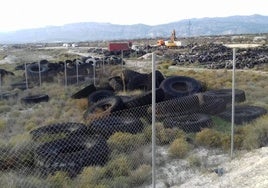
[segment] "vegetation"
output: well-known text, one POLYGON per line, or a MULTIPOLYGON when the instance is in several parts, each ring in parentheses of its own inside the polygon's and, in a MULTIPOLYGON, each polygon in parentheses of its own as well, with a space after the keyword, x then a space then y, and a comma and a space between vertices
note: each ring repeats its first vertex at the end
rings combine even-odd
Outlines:
MULTIPOLYGON (((16 76, 9 76, 4 78, 0 89, 17 92, 19 97, 0 101, 0 154, 0 185, 9 185, 8 179, 13 179, 11 187, 19 187, 21 182, 33 187, 79 187, 83 188, 130 187, 140 186, 151 181, 151 151, 152 131, 151 122, 146 119, 141 119, 145 127, 143 131, 137 134, 117 132, 108 138, 107 142, 111 153, 107 163, 102 166, 86 166, 76 177, 70 178, 68 173, 60 171, 43 177, 35 174, 37 166, 34 152, 38 144, 63 138, 66 134, 43 135, 34 143, 29 135, 30 131, 49 124, 67 122, 79 122, 91 126, 84 121, 83 114, 88 107, 87 99, 72 99, 71 95, 91 82, 89 81, 83 84, 63 86, 57 77, 50 82, 34 83, 32 88, 28 90, 11 89, 10 84, 24 79, 24 70, 14 71, 15 65, 37 61, 43 56, 54 62, 81 57, 76 54, 70 54, 62 49, 42 49, 29 48, 25 49, 17 49, 16 52, 12 51, 9 55, 16 54, 22 58, 14 60, 14 64, 0 66, 14 72, 16 76), (23 96, 47 93, 50 98, 48 102, 29 105, 22 104, 20 100, 23 96), (19 174, 21 168, 27 171, 19 174), (30 57, 24 54, 34 54, 30 57)), ((208 148, 218 148, 226 152, 230 151, 231 141, 231 123, 212 115, 213 127, 204 129, 197 133, 186 133, 178 128, 166 128, 161 121, 157 121, 155 125, 156 141, 157 147, 167 149, 169 160, 186 158, 191 167, 201 167, 202 159, 197 156, 188 156, 192 150, 201 146, 208 148)), ((211 89, 230 88, 232 84, 232 72, 226 69, 220 70, 201 69, 200 67, 183 67, 171 68, 172 62, 165 60, 158 65, 158 69, 166 76, 179 75, 193 77, 201 82, 207 90, 211 89)), ((268 109, 267 82, 267 67, 258 67, 254 70, 240 70, 236 72, 236 87, 246 91, 246 100, 243 104, 257 105, 268 109)), ((245 149, 250 150, 268 145, 268 114, 252 122, 235 127, 234 143, 235 149, 245 149)), ((108 77, 120 74, 122 67, 110 66, 104 71, 100 69, 97 70, 99 85, 104 85, 108 77)), ((117 94, 130 95, 141 93, 141 91, 128 92, 124 91, 117 94)), ((6 54, 0 54, 0 60, 6 57, 6 54)), ((148 73, 150 68, 145 69, 148 73)))

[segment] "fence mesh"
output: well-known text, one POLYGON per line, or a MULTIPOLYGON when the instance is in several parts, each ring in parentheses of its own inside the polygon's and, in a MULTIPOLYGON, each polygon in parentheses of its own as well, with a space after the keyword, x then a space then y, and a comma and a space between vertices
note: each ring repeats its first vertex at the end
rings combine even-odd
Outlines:
MULTIPOLYGON (((230 146, 231 108, 231 89, 214 90, 190 94, 178 97, 166 97, 164 92, 161 88, 156 89, 155 124, 152 126, 152 93, 149 87, 139 79, 133 89, 141 89, 143 93, 130 96, 115 94, 108 96, 107 87, 95 88, 89 80, 91 85, 74 97, 74 95, 70 96, 69 90, 65 88, 68 98, 59 96, 56 101, 49 101, 49 104, 43 103, 38 103, 47 115, 53 117, 50 121, 48 116, 45 122, 36 115, 34 122, 28 123, 28 127, 19 128, 20 122, 16 121, 16 117, 23 115, 26 121, 30 118, 31 114, 37 107, 30 104, 18 106, 22 112, 14 112, 5 118, 8 125, 0 130, 4 133, 1 137, 3 141, 0 146, 0 187, 151 187, 152 181, 152 168, 156 168, 156 179, 157 187, 168 187, 182 184, 204 169, 212 169, 223 161, 227 161, 230 146), (154 126, 156 131, 156 166, 152 167, 152 130, 154 126), (104 96, 95 101, 88 97, 88 88, 91 92, 99 90, 105 90, 104 96), (71 100, 74 108, 67 108, 63 106, 63 100, 71 100), (49 112, 51 107, 57 103, 58 111, 49 112), (66 121, 56 121, 58 116, 63 116, 66 121), (211 151, 199 146, 217 148, 211 151), (83 110, 75 107, 78 103, 83 110), (75 117, 68 114, 77 113, 75 117), (81 102, 74 103, 76 99, 81 102), (82 98, 86 98, 86 103, 82 98)), ((265 108, 248 106, 241 108, 237 107, 237 124, 250 121, 266 113, 265 108), (258 112, 249 116, 239 116, 240 111, 244 113, 243 109, 258 112)), ((236 104, 241 103, 246 100, 244 91, 236 89, 236 104)), ((80 76, 68 76, 67 85, 78 82, 80 76)), ((118 81, 115 76, 111 85, 120 90, 126 89, 127 83, 123 83, 125 87, 117 87, 118 81)), ((39 74, 31 73, 28 78, 38 82, 39 74)), ((29 101, 45 102, 38 96, 29 99, 29 101)), ((241 143, 238 137, 234 147, 239 148, 241 143)), ((41 74, 43 82, 49 75, 41 74)), ((8 99, 10 104, 21 102, 8 99)), ((149 78, 146 76, 137 74, 138 78, 149 78)), ((103 71, 101 68, 96 71, 103 71)))

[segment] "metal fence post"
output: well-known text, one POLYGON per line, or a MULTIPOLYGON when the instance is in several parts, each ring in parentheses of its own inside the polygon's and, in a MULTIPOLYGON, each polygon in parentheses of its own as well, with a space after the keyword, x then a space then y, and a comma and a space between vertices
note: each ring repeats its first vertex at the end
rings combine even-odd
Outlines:
POLYGON ((156 89, 155 78, 155 55, 156 54, 152 53, 152 187, 155 188, 156 180, 155 174, 156 170, 155 164, 156 158, 156 141, 155 137, 156 133, 155 126, 155 105, 156 99, 155 101, 156 96, 155 89, 156 89))
POLYGON ((234 47, 233 49, 233 63, 232 80, 232 112, 231 129, 231 159, 233 158, 234 142, 234 127, 235 111, 235 76, 236 60, 235 62, 236 56, 236 51, 234 47))
POLYGON ((79 82, 78 73, 79 75, 78 66, 78 62, 76 60, 76 72, 77 84, 77 86, 79 82))
POLYGON ((27 68, 26 62, 24 63, 25 71, 25 76, 26 86, 27 91, 28 89, 28 81, 27 68))
POLYGON ((1 98, 0 99, 2 99, 2 74, 0 72, 0 90, 1 98))
POLYGON ((67 87, 67 67, 66 62, 65 60, 64 69, 64 74, 65 86, 65 90, 67 87))
POLYGON ((39 84, 41 88, 41 82, 42 84, 41 77, 41 67, 40 60, 38 64, 39 70, 39 84))
POLYGON ((96 72, 96 69, 95 71, 96 67, 96 62, 94 60, 93 65, 93 83, 95 87, 96 85, 95 76, 96 72))

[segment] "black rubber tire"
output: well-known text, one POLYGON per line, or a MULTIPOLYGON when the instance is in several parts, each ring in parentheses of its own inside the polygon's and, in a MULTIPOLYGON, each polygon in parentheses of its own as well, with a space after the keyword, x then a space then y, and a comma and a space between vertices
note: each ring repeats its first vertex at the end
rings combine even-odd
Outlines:
POLYGON ((123 89, 123 82, 121 77, 119 76, 116 76, 112 77, 108 79, 109 83, 109 84, 113 89, 115 91, 122 91, 123 89))
MULTIPOLYGON (((131 99, 125 102, 124 101, 124 106, 129 109, 129 108, 133 108, 146 105, 152 104, 152 91, 148 91, 131 99)), ((161 88, 157 88, 156 91, 156 103, 160 102, 164 100, 165 95, 162 89, 161 88)))
MULTIPOLYGON (((203 93, 204 99, 208 99, 208 100, 213 97, 216 98, 220 98, 224 99, 225 103, 227 103, 227 104, 232 102, 232 89, 217 89, 215 90, 210 90, 203 93)), ((235 89, 235 102, 239 103, 240 102, 244 102, 246 100, 245 91, 239 89, 235 89)))
POLYGON ((57 141, 54 141, 50 143, 46 143, 38 147, 35 154, 37 167, 38 167, 43 175, 45 175, 59 171, 63 171, 67 172, 71 177, 75 177, 76 175, 80 173, 83 167, 93 165, 103 165, 107 162, 109 155, 110 151, 107 144, 106 140, 101 136, 93 135, 93 139, 92 138, 83 140, 82 141, 78 138, 74 138, 57 141), (93 140, 93 144, 89 144, 87 140, 93 140))
POLYGON ((219 98, 212 98, 210 99, 206 98, 203 104, 200 105, 200 109, 199 112, 202 113, 213 115, 219 114, 220 113, 224 111, 225 111, 227 106, 225 101, 223 100, 225 99, 219 98))
POLYGON ((102 90, 97 90, 91 93, 88 97, 88 104, 89 106, 99 101, 104 99, 115 95, 113 91, 109 90, 101 89, 102 90))
POLYGON ((67 122, 65 123, 60 123, 52 124, 40 127, 30 131, 30 135, 32 136, 33 140, 37 140, 36 139, 45 135, 52 135, 62 133, 66 134, 66 136, 77 134, 77 133, 82 132, 87 133, 86 129, 84 129, 88 127, 81 123, 71 122, 67 122))
MULTIPOLYGON (((235 114, 234 123, 238 125, 239 125, 250 122, 254 120, 267 113, 267 110, 261 107, 248 105, 243 105, 239 106, 235 106, 235 114)), ((232 110, 233 109, 229 108, 227 110, 219 114, 218 116, 227 121, 231 122, 232 116, 232 110)))
MULTIPOLYGON (((155 73, 155 79, 156 77, 155 84, 156 82, 155 87, 158 88, 162 82, 165 78, 163 74, 158 70, 156 70, 155 73)), ((149 73, 148 76, 148 89, 151 90, 152 88, 152 73, 149 73)))
POLYGON ((127 132, 132 134, 136 134, 143 131, 144 126, 140 119, 137 118, 130 115, 128 116, 109 116, 99 119, 93 121, 89 126, 93 134, 97 134, 102 135, 106 138, 107 138, 116 132, 127 132))
POLYGON ((31 95, 21 98, 21 102, 25 104, 30 104, 44 102, 48 102, 49 100, 49 96, 46 94, 41 94, 39 95, 31 95))
POLYGON ((127 69, 126 69, 122 71, 121 76, 122 79, 124 84, 127 85, 129 82, 131 80, 138 75, 140 75, 142 74, 138 72, 133 70, 127 69))
MULTIPOLYGON (((18 82, 16 83, 12 83, 11 85, 12 89, 16 89, 25 90, 27 89, 26 84, 26 82, 18 82)), ((31 88, 32 87, 28 82, 28 88, 31 88)))
MULTIPOLYGON (((71 76, 67 76, 67 85, 71 85, 79 83, 83 83, 85 80, 85 76, 83 75, 78 75, 78 78, 77 75, 71 75, 71 76), (78 83, 77 81, 78 79, 78 83)), ((65 84, 65 78, 62 78, 62 84, 65 84)), ((66 74, 68 75, 68 73, 66 74)))
POLYGON ((156 104, 156 118, 160 120, 170 116, 183 115, 196 113, 199 111, 200 107, 199 100, 198 96, 194 95, 189 95, 191 96, 186 96, 169 100, 164 101, 156 104))
MULTIPOLYGON (((39 80, 39 64, 34 63, 32 64, 27 65, 27 73, 30 79, 33 79, 31 80, 35 81, 39 80)), ((47 66, 47 65, 40 64, 40 70, 41 78, 42 80, 46 80, 48 75, 48 70, 49 70, 47 66)))
POLYGON ((105 98, 91 105, 84 114, 83 116, 85 120, 90 121, 94 120, 92 119, 103 117, 111 114, 112 113, 123 109, 123 104, 122 99, 118 96, 110 96, 112 97, 105 98))
POLYGON ((185 76, 171 76, 162 81, 161 85, 160 83, 160 88, 162 88, 165 93, 165 98, 166 100, 190 95, 200 92, 202 89, 200 82, 193 78, 185 76))
POLYGON ((213 122, 210 116, 209 115, 197 113, 197 114, 186 115, 184 116, 179 116, 171 117, 164 119, 163 123, 165 128, 172 128, 176 127, 181 129, 185 132, 189 133, 190 132, 199 132, 204 128, 208 127, 212 127, 213 123, 213 122))
POLYGON ((138 90, 149 91, 151 87, 148 87, 148 75, 146 74, 140 74, 138 75, 137 75, 129 80, 126 86, 126 89, 130 91, 134 90, 138 90))
POLYGON ((91 94, 96 91, 96 86, 95 88, 94 84, 91 84, 87 86, 75 93, 71 96, 71 98, 76 99, 86 98, 91 94))
POLYGON ((4 100, 15 99, 18 97, 18 93, 6 92, 1 92, 0 95, 0 100, 4 100))

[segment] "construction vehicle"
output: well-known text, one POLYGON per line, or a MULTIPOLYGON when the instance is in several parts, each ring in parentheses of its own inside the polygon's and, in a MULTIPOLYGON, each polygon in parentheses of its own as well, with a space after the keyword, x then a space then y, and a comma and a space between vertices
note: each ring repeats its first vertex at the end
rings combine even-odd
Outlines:
POLYGON ((165 41, 161 39, 159 40, 157 40, 157 46, 165 46, 165 41))
POLYGON ((176 47, 181 46, 181 41, 177 41, 176 34, 175 30, 173 30, 171 34, 170 40, 166 41, 165 41, 161 39, 157 41, 157 46, 166 46, 168 48, 178 48, 176 47))

